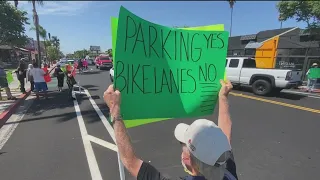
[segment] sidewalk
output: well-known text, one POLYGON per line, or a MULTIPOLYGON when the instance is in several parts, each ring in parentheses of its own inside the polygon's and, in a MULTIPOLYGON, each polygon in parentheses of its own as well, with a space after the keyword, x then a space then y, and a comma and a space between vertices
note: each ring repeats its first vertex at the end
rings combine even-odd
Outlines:
MULTIPOLYGON (((17 78, 17 76, 14 72, 13 75, 13 80, 9 85, 9 87, 13 96, 17 98, 17 100, 7 100, 7 96, 5 91, 3 88, 0 92, 2 97, 2 100, 0 100, 0 128, 10 117, 13 113, 27 97, 31 94, 30 89, 30 84, 29 82, 25 83, 25 88, 27 92, 27 93, 24 94, 20 92, 20 83, 17 78)), ((54 69, 55 65, 50 68, 49 67, 49 72, 53 67, 54 69)), ((54 71, 50 72, 53 73, 53 72, 54 71)))
MULTIPOLYGON (((298 91, 306 92, 307 90, 307 86, 300 86, 298 89, 298 91)), ((320 93, 320 89, 319 88, 315 88, 317 89, 314 89, 312 93, 320 94, 318 93, 320 93)))
POLYGON ((1 92, 2 100, 0 100, 0 128, 10 117, 13 113, 20 105, 30 94, 29 87, 30 89, 30 85, 29 81, 25 86, 27 90, 27 93, 24 94, 20 92, 20 84, 15 73, 13 73, 13 80, 9 85, 9 87, 13 96, 17 98, 17 100, 7 100, 7 96, 5 91, 3 88, 1 92))

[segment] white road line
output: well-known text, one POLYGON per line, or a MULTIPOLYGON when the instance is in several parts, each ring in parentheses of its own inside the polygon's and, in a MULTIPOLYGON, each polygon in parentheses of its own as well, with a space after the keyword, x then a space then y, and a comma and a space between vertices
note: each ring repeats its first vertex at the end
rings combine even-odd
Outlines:
POLYGON ((118 149, 116 145, 108 142, 96 137, 89 135, 85 137, 92 142, 93 142, 107 148, 112 150, 116 152, 118 151, 118 149))
POLYGON ((96 103, 91 96, 88 90, 86 89, 84 90, 89 99, 90 102, 100 118, 105 127, 113 140, 115 143, 115 137, 113 128, 112 128, 107 119, 103 114, 99 108, 96 103))
POLYGON ((18 113, 13 113, 12 115, 7 121, 8 124, 4 124, 0 129, 0 150, 2 149, 5 144, 9 139, 19 124, 19 123, 23 118, 25 114, 31 105, 32 105, 34 97, 28 96, 25 102, 15 111, 18 113))
POLYGON ((320 96, 315 95, 315 96, 309 94, 311 93, 301 92, 291 91, 287 90, 283 90, 282 92, 295 94, 299 94, 306 95, 308 97, 313 98, 320 99, 320 96))
POLYGON ((78 122, 84 147, 88 163, 91 176, 92 180, 102 180, 102 178, 95 156, 91 143, 86 137, 88 135, 83 118, 81 114, 80 108, 78 103, 77 100, 74 100, 74 106, 77 117, 78 122))
MULTIPOLYGON (((114 130, 109 123, 107 119, 103 114, 91 96, 88 90, 86 89, 85 88, 85 92, 89 99, 93 107, 99 116, 102 122, 112 138, 114 142, 116 142, 115 139, 114 130)), ((120 159, 119 153, 117 151, 118 161, 120 177, 121 180, 125 180, 125 175, 124 168, 123 164, 120 159)))

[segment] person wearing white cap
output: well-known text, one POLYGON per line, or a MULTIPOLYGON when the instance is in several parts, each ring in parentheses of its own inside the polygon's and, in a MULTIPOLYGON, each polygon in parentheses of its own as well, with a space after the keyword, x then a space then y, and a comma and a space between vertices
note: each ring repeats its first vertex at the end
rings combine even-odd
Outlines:
MULTIPOLYGON (((313 92, 314 90, 315 85, 317 81, 317 79, 313 79, 308 77, 307 90, 305 91, 309 92, 313 92)), ((313 63, 309 70, 308 70, 306 74, 309 75, 311 67, 312 68, 318 68, 318 64, 317 63, 313 63)))
MULTIPOLYGON (((204 119, 199 119, 195 121, 190 125, 182 123, 178 124, 175 129, 174 134, 176 138, 182 146, 181 162, 186 171, 189 175, 184 178, 184 180, 237 180, 236 168, 230 144, 231 138, 231 125, 232 123, 230 117, 227 97, 232 88, 230 81, 226 81, 220 80, 222 86, 219 93, 219 110, 218 127, 214 122, 204 119)), ((164 177, 159 171, 150 164, 139 159, 135 154, 124 124, 121 117, 120 112, 121 96, 119 91, 114 89, 113 85, 110 85, 108 89, 104 92, 104 99, 110 110, 111 119, 114 129, 116 142, 121 161, 128 171, 139 180, 168 180, 168 178, 164 177)))

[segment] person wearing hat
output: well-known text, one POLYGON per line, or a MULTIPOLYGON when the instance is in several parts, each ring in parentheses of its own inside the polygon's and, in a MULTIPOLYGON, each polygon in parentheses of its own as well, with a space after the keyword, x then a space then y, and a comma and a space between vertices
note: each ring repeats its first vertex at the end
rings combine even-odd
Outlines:
MULTIPOLYGON (((315 84, 316 86, 317 79, 313 79, 308 77, 307 90, 305 91, 309 92, 313 92, 314 90, 315 84)), ((307 76, 309 75, 311 67, 312 68, 318 68, 318 64, 317 63, 313 63, 309 70, 308 70, 306 74, 307 74, 307 76)))
MULTIPOLYGON (((226 81, 220 80, 221 86, 219 94, 219 112, 218 125, 211 121, 204 119, 199 119, 195 121, 190 125, 181 123, 176 126, 174 133, 175 138, 180 142, 182 150, 181 159, 182 166, 183 166, 188 174, 184 179, 189 180, 237 180, 236 167, 232 152, 231 143, 231 125, 232 123, 230 117, 227 97, 232 88, 230 81, 226 81)), ((150 164, 139 159, 135 154, 124 124, 122 120, 120 107, 121 101, 121 95, 119 91, 114 89, 113 85, 110 85, 108 89, 104 93, 104 99, 110 110, 111 119, 114 129, 116 142, 121 161, 128 171, 139 180, 168 180, 157 169, 150 164)))

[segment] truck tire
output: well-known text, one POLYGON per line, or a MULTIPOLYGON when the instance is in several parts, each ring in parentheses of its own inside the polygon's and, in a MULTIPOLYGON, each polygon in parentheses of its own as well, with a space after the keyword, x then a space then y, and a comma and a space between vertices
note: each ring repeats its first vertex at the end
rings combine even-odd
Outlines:
POLYGON ((268 82, 268 81, 261 79, 257 80, 252 84, 252 89, 254 94, 262 96, 268 95, 271 92, 272 88, 271 83, 268 82))

